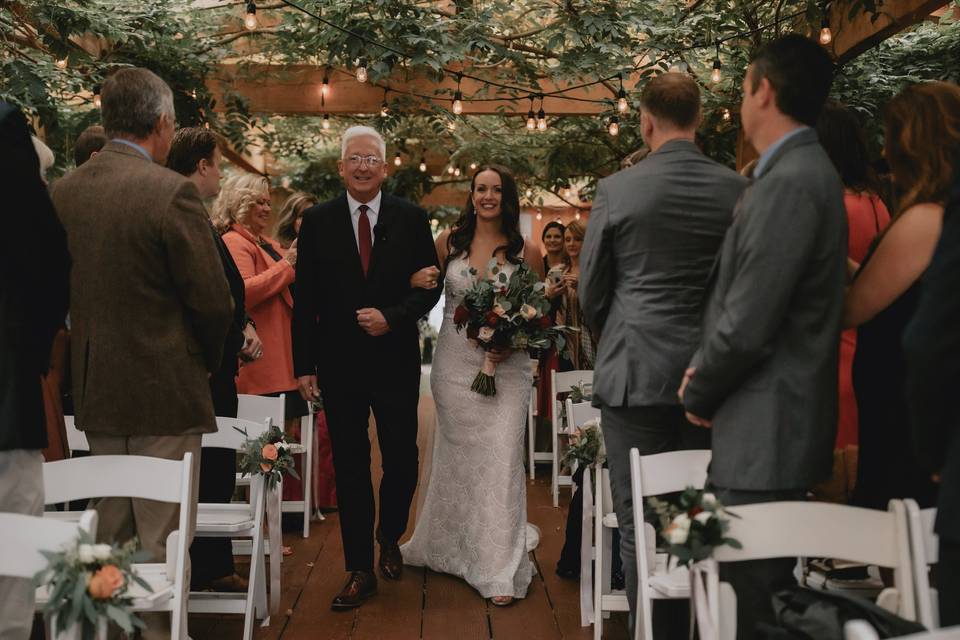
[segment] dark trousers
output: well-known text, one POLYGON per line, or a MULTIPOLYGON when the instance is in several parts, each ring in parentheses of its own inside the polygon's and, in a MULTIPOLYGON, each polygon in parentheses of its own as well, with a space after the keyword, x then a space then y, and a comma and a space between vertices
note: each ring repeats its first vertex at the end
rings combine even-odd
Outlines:
MULTIPOLYGON (((737 640, 750 640, 757 637, 756 625, 761 622, 773 625, 775 620, 771 597, 775 592, 797 584, 793 571, 796 564, 796 558, 779 558, 775 559, 720 563, 719 576, 721 581, 729 583, 735 591, 737 599, 737 640)), ((780 501, 799 501, 805 499, 806 490, 754 491, 737 490, 711 486, 717 498, 724 506, 731 507, 739 505, 780 501)))
MULTIPOLYGON (((216 448, 203 448, 201 452, 198 497, 199 503, 229 503, 235 490, 236 476, 236 454, 235 450, 216 448)), ((194 537, 190 550, 192 569, 192 588, 200 588, 209 584, 212 580, 233 575, 235 570, 231 539, 226 538, 194 537)), ((234 375, 229 371, 221 371, 214 374, 209 380, 215 413, 218 417, 236 417, 238 401, 234 375)))
POLYGON ((960 625, 960 543, 940 536, 938 564, 936 570, 936 576, 939 604, 940 623, 943 628, 960 625))
MULTIPOLYGON (((630 610, 631 636, 636 619, 636 602, 638 587, 634 506, 632 500, 629 455, 630 448, 637 448, 642 456, 682 449, 710 449, 710 431, 687 423, 682 407, 678 405, 659 406, 629 407, 601 407, 601 421, 610 474, 612 496, 620 534, 620 549, 630 610)), ((642 519, 643 505, 637 505, 637 511, 642 519)), ((658 616, 654 614, 654 624, 658 616)))
POLYGON ((398 381, 392 388, 386 383, 378 389, 355 391, 336 390, 324 394, 324 404, 333 454, 340 524, 347 571, 372 571, 375 516, 375 505, 371 475, 370 441, 368 433, 369 414, 372 408, 375 419, 383 473, 379 492, 380 508, 378 529, 384 540, 397 542, 407 528, 410 507, 417 483, 419 458, 417 445, 419 386, 419 375, 413 380, 398 381))

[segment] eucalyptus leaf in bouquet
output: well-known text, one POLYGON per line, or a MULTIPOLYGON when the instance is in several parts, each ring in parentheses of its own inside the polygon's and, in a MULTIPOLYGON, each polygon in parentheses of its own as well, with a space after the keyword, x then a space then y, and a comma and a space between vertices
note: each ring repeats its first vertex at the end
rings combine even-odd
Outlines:
POLYGON ((657 532, 667 545, 667 552, 676 558, 680 565, 688 566, 711 557, 715 547, 725 545, 738 549, 742 548, 740 542, 726 535, 729 528, 729 518, 737 518, 736 514, 725 509, 712 492, 688 487, 680 495, 676 503, 651 497, 647 499, 657 518, 657 532))
POLYGON ((568 447, 563 457, 564 462, 571 465, 575 461, 586 466, 602 465, 606 459, 606 451, 601 426, 600 418, 595 418, 574 429, 568 435, 568 447))

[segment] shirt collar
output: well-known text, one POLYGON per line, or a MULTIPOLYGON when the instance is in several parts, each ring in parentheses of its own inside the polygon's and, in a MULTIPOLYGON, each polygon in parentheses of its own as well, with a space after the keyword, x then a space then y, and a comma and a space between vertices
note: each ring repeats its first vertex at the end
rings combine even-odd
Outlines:
POLYGON ((785 134, 775 142, 768 147, 760 156, 752 174, 754 179, 759 178, 762 174, 773 156, 787 141, 804 131, 808 130, 811 127, 801 126, 785 134))
POLYGON ((382 191, 378 191, 375 197, 368 202, 364 203, 357 200, 351 196, 349 192, 347 192, 347 197, 348 205, 351 215, 359 215, 358 210, 360 206, 365 204, 368 208, 370 214, 378 215, 382 198, 382 191))
POLYGON ((135 149, 147 159, 151 162, 153 162, 153 158, 145 148, 131 141, 125 139, 119 138, 114 138, 110 141, 113 142, 120 143, 126 145, 135 149))

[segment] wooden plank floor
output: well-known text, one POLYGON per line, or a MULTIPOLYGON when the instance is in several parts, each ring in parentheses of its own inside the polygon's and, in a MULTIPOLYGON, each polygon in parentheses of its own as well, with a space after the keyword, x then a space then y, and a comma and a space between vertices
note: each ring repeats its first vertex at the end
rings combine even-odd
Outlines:
MULTIPOLYGON (((379 579, 379 594, 352 612, 331 612, 329 603, 345 582, 340 531, 336 514, 329 515, 325 521, 313 523, 308 540, 295 533, 284 535, 285 544, 292 546, 295 553, 284 560, 280 614, 271 618, 269 626, 255 628, 255 640, 441 640, 542 640, 593 639, 593 627, 580 627, 578 582, 559 578, 554 571, 562 547, 569 491, 564 491, 560 509, 551 506, 549 468, 540 467, 535 481, 528 480, 528 520, 541 528, 541 542, 532 555, 537 571, 526 598, 507 608, 493 607, 461 579, 418 568, 407 567, 400 582, 379 579)), ((236 616, 190 615, 190 636, 195 640, 242 638, 242 617, 236 616)), ((434 427, 433 399, 423 395, 420 407, 420 434, 422 459, 434 427)), ((604 639, 627 640, 626 615, 616 614, 604 623, 604 639)), ((374 483, 379 483, 379 453, 372 437, 374 483)), ((408 533, 412 532, 415 519, 415 498, 408 533)))

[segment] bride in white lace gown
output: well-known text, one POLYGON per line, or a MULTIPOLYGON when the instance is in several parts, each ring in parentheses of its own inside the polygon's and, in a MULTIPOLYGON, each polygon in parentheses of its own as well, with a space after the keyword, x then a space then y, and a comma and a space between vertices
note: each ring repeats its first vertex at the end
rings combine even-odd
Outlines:
POLYGON ((401 549, 405 563, 459 576, 495 604, 502 605, 525 596, 534 570, 527 551, 526 483, 523 464, 525 423, 532 384, 531 360, 525 352, 501 352, 496 374, 496 396, 485 397, 469 389, 483 362, 484 354, 457 331, 452 318, 472 277, 463 273, 472 266, 481 274, 494 254, 509 274, 523 260, 538 272, 543 271, 539 250, 524 242, 519 230, 519 200, 516 184, 505 167, 483 167, 475 174, 467 207, 452 232, 442 232, 436 243, 441 264, 445 264, 444 282, 446 301, 431 373, 431 387, 436 406, 437 422, 430 479, 412 538, 401 549))

